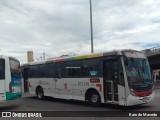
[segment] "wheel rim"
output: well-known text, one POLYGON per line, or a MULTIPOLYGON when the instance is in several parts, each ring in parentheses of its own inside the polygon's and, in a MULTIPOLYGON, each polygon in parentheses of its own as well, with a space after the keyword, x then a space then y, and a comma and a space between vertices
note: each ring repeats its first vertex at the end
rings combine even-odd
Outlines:
POLYGON ((42 90, 39 90, 38 93, 38 98, 40 98, 41 99, 43 95, 42 90))
POLYGON ((42 98, 42 94, 40 92, 38 95, 39 98, 42 98))
POLYGON ((91 100, 94 104, 95 103, 98 101, 99 98, 98 95, 92 95, 91 100))

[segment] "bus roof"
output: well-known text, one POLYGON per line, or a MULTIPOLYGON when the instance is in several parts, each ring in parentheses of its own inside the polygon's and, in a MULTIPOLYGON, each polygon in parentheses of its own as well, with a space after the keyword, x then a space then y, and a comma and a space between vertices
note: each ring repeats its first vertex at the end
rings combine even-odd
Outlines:
POLYGON ((9 58, 14 60, 19 61, 17 58, 11 56, 1 55, 0 54, 0 59, 5 59, 9 58))
POLYGON ((62 62, 66 61, 79 60, 93 58, 106 56, 121 55, 122 55, 122 52, 141 52, 139 51, 138 51, 130 49, 125 49, 121 50, 116 50, 105 52, 99 53, 95 53, 84 55, 71 56, 59 57, 51 59, 49 59, 45 61, 39 61, 27 63, 22 65, 22 66, 31 65, 41 64, 55 62, 62 62))

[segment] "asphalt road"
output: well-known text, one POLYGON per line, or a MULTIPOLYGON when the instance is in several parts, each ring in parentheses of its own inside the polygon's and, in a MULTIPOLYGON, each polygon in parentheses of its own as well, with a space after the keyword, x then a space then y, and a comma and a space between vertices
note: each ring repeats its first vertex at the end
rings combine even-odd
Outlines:
MULTIPOLYGON (((58 111, 61 111, 57 113, 57 115, 59 117, 55 117, 54 116, 54 120, 57 119, 73 120, 77 119, 79 120, 83 119, 88 120, 88 119, 99 120, 104 119, 104 120, 108 119, 113 120, 118 119, 127 120, 128 118, 129 117, 122 118, 118 117, 102 117, 104 116, 97 117, 92 117, 94 116, 88 117, 80 117, 78 116, 82 113, 78 112, 78 113, 77 117, 61 117, 65 114, 71 114, 72 112, 75 114, 77 114, 75 111, 98 111, 97 114, 100 113, 102 112, 100 111, 115 111, 114 116, 116 116, 116 113, 117 115, 119 111, 124 112, 132 111, 133 113, 139 111, 139 112, 148 111, 160 111, 160 103, 159 105, 160 97, 160 89, 156 89, 155 92, 156 94, 155 101, 147 104, 137 106, 129 107, 124 107, 115 105, 105 104, 104 104, 100 107, 93 107, 89 105, 89 104, 85 102, 75 101, 65 100, 59 99, 55 99, 48 97, 47 97, 43 100, 38 100, 36 96, 32 96, 27 93, 23 95, 23 97, 17 100, 6 103, 0 104, 0 111, 43 111, 53 111, 48 113, 52 114, 54 110, 55 111, 54 113, 58 111)), ((143 117, 144 120, 144 118, 147 120, 159 120, 160 118, 143 117)), ((133 120, 135 119, 137 120, 142 118, 140 118, 131 117, 128 119, 133 120)), ((24 119, 30 119, 28 118, 11 118, 16 120, 19 119, 23 120, 24 119)), ((53 119, 52 117, 49 117, 44 120, 49 119, 53 119)), ((96 112, 94 112, 92 113, 96 116, 96 112)), ((86 113, 87 114, 91 112, 86 113)), ((36 118, 33 119, 36 120, 36 118)))

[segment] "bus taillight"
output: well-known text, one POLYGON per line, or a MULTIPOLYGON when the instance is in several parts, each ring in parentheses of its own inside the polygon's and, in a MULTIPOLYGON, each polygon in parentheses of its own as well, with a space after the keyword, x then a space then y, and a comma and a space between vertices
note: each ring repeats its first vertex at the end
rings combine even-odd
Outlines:
POLYGON ((10 81, 9 86, 9 92, 13 93, 12 92, 12 85, 10 81))

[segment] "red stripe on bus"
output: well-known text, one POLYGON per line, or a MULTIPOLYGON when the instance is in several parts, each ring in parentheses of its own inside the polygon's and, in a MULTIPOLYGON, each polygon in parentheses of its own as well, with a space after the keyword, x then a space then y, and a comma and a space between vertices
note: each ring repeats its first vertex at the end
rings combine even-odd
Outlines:
POLYGON ((150 91, 138 92, 134 92, 135 96, 142 97, 151 95, 153 92, 153 90, 148 90, 150 91))
POLYGON ((54 61, 56 62, 64 62, 64 59, 58 59, 56 60, 54 61))
POLYGON ((100 93, 102 90, 102 85, 100 84, 96 84, 97 88, 98 86, 100 93))

